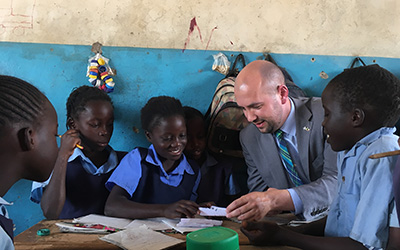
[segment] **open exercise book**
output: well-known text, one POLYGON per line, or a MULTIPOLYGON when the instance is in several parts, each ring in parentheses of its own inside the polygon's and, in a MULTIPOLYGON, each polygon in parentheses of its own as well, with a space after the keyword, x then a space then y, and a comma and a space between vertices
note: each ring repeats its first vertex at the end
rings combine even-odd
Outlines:
POLYGON ((118 246, 124 249, 140 249, 149 250, 166 248, 184 242, 184 241, 167 235, 162 233, 175 231, 183 234, 184 233, 195 231, 205 227, 218 226, 222 225, 222 221, 202 218, 193 218, 171 219, 163 218, 141 219, 132 220, 92 214, 75 219, 71 222, 56 223, 62 232, 89 233, 103 233, 108 234, 100 238, 100 239, 118 246))

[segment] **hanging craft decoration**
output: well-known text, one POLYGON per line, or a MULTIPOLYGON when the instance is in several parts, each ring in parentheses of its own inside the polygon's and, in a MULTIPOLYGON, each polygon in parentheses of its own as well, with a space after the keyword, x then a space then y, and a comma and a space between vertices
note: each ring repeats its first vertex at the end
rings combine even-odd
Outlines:
POLYGON ((103 56, 99 53, 96 53, 96 55, 90 58, 89 57, 88 64, 87 75, 89 78, 89 82, 94 86, 108 93, 113 92, 115 84, 111 75, 115 75, 113 71, 110 67, 108 63, 109 59, 103 56))

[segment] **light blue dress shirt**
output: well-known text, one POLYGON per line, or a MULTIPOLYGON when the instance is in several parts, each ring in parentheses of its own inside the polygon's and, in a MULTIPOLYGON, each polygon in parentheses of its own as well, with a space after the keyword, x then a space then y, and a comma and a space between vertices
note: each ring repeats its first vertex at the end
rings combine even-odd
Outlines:
MULTIPOLYGON (((110 192, 114 185, 117 185, 124 189, 132 196, 134 193, 138 185, 142 175, 141 156, 139 150, 136 148, 127 154, 121 161, 106 183, 106 186, 110 192)), ((145 159, 145 161, 160 168, 160 180, 166 184, 175 187, 179 186, 183 178, 185 172, 192 175, 195 174, 192 168, 186 159, 186 157, 182 154, 179 165, 175 169, 169 173, 165 171, 153 145, 148 148, 148 153, 145 159)), ((200 180, 201 174, 199 173, 192 191, 192 194, 190 200, 195 201, 197 198, 197 190, 200 180)))
POLYGON ((368 135, 355 144, 349 151, 342 151, 338 153, 338 192, 331 206, 328 216, 325 231, 325 236, 342 237, 349 237, 364 244, 368 249, 378 249, 385 248, 388 241, 389 231, 389 227, 399 227, 394 201, 392 189, 393 179, 392 174, 397 158, 393 156, 376 159, 369 159, 368 157, 373 154, 396 150, 399 150, 398 137, 394 134, 395 128, 381 128, 368 135))
MULTIPOLYGON (((4 230, 1 226, 0 228, 0 249, 5 250, 14 250, 14 246, 12 240, 4 230)), ((6 201, 1 197, 0 198, 0 214, 6 217, 7 218, 9 218, 7 210, 5 206, 6 205, 12 205, 6 201)))
MULTIPOLYGON (((296 150, 298 156, 297 144, 296 131, 295 110, 295 106, 292 100, 289 98, 291 105, 291 110, 285 122, 281 127, 280 129, 285 133, 284 135, 284 139, 289 143, 288 148, 291 148, 292 150, 296 150)), ((303 205, 302 201, 297 193, 294 189, 291 188, 287 190, 290 194, 295 208, 295 214, 301 214, 303 211, 303 205)), ((292 159, 293 163, 294 161, 298 167, 301 168, 301 163, 299 159, 292 159)), ((277 144, 280 142, 276 142, 277 144)))
MULTIPOLYGON (((110 153, 107 162, 98 168, 95 166, 89 158, 85 156, 81 149, 75 148, 73 154, 69 157, 68 162, 72 161, 79 157, 80 159, 80 163, 87 173, 98 176, 109 172, 116 168, 118 163, 117 153, 113 150, 111 146, 107 146, 106 149, 110 153)), ((43 194, 43 190, 48 184, 51 178, 52 174, 47 181, 43 182, 32 182, 32 186, 30 199, 36 203, 40 203, 43 194)))

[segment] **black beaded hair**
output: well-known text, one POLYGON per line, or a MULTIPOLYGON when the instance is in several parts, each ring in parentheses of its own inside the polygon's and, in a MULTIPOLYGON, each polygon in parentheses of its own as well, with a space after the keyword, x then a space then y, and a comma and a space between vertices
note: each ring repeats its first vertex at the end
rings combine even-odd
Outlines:
POLYGON ((203 114, 198 110, 192 107, 188 106, 185 106, 183 107, 186 121, 187 121, 194 118, 199 117, 203 120, 205 119, 203 114))
POLYGON ((374 120, 379 121, 381 126, 394 126, 400 116, 400 80, 390 72, 378 65, 374 64, 345 70, 334 78, 328 85, 332 85, 334 94, 340 104, 342 109, 346 111, 350 111, 355 108, 360 108, 367 111, 370 111, 374 120))
POLYGON ((47 99, 43 93, 39 91, 36 87, 27 82, 12 76, 0 75, 0 127, 10 126, 10 125, 21 122, 25 122, 29 124, 35 123, 40 115, 43 113, 47 99))
POLYGON ((68 98, 66 105, 67 111, 67 128, 68 126, 68 118, 77 119, 82 111, 84 111, 88 102, 92 101, 96 101, 98 100, 110 102, 111 105, 113 105, 112 101, 108 94, 101 90, 96 87, 92 87, 90 86, 84 85, 73 90, 68 98))
POLYGON ((161 120, 169 117, 178 115, 183 117, 185 117, 183 109, 181 102, 177 99, 172 97, 166 96, 159 96, 150 98, 146 104, 141 110, 141 120, 142 128, 146 131, 151 132, 155 126, 160 125, 161 120))

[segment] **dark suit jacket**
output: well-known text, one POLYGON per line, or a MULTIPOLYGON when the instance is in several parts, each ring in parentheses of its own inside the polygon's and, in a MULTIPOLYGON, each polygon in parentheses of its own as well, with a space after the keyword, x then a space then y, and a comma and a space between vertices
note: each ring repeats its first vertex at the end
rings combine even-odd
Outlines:
POLYGON ((297 169, 300 177, 305 185, 297 187, 291 182, 281 160, 278 148, 272 134, 268 133, 262 134, 255 125, 251 124, 241 131, 240 136, 243 152, 248 168, 248 185, 250 192, 255 191, 265 191, 269 187, 281 189, 293 188, 299 196, 302 201, 304 209, 303 214, 305 219, 310 220, 327 213, 330 204, 336 191, 337 181, 337 163, 336 154, 326 142, 326 136, 323 132, 322 124, 324 113, 320 98, 292 98, 295 106, 296 132, 297 143, 302 168, 297 169))

